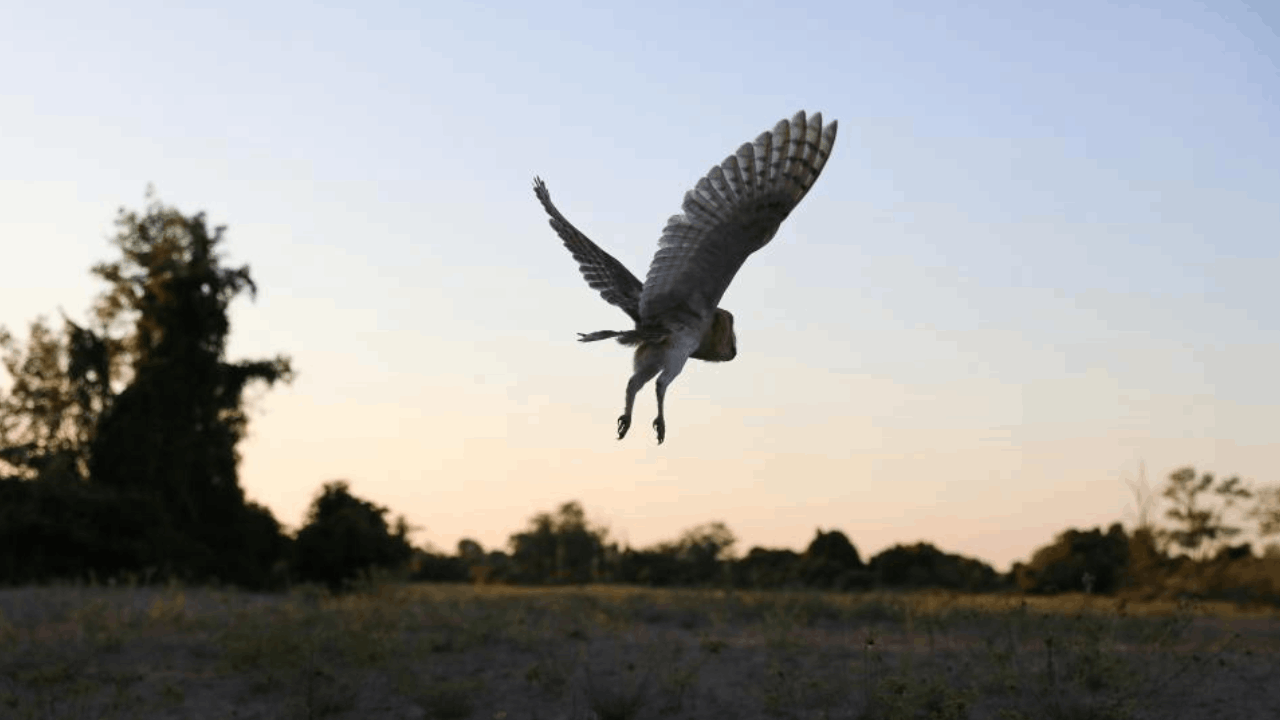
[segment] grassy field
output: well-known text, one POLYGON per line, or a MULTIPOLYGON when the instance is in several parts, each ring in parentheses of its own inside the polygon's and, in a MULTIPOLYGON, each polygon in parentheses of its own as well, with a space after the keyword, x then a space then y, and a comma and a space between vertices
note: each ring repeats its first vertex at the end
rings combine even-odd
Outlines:
POLYGON ((811 592, 668 591, 613 587, 539 589, 498 587, 385 585, 359 595, 335 597, 309 589, 278 596, 192 588, 53 587, 0 590, 0 718, 439 718, 608 720, 634 718, 1043 718, 1280 718, 1280 612, 1207 605, 1140 603, 1078 595, 1050 598, 912 593, 831 594, 811 592))

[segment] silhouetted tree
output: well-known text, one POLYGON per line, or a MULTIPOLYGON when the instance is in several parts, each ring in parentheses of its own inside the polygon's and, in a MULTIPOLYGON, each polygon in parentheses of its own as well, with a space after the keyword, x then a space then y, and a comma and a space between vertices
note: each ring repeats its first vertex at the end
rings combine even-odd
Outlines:
MULTIPOLYGON (((157 202, 149 189, 146 214, 120 210, 114 242, 122 257, 92 269, 109 287, 96 301, 94 331, 66 319, 60 334, 42 320, 34 324, 25 351, 1 328, 0 347, 13 386, 0 396, 0 471, 28 480, 53 483, 29 495, 39 507, 83 516, 79 528, 110 528, 111 535, 89 543, 110 547, 151 548, 145 552, 112 552, 109 564, 87 566, 100 572, 152 570, 192 578, 215 578, 253 585, 268 581, 287 541, 265 508, 246 503, 238 482, 236 445, 243 436, 247 422, 242 403, 243 390, 251 382, 289 381, 291 374, 288 358, 232 363, 223 359, 229 330, 228 303, 242 292, 255 290, 247 267, 225 268, 218 250, 225 228, 209 233, 200 214, 188 217, 157 202), (120 503, 131 509, 108 519, 92 515, 120 503), (91 481, 96 490, 83 493, 73 483, 91 481), (130 518, 131 526, 120 526, 119 518, 130 518)), ((79 545, 62 544, 67 553, 79 545)))
POLYGON ((300 580, 325 583, 333 592, 348 587, 364 573, 374 568, 396 570, 405 567, 412 554, 412 548, 407 540, 408 526, 403 518, 397 518, 393 529, 385 519, 388 509, 353 496, 346 481, 326 482, 309 509, 305 525, 297 533, 293 548, 295 577, 300 580))
POLYGON ((542 513, 532 517, 528 530, 510 536, 511 559, 515 581, 534 583, 584 583, 596 579, 600 574, 607 529, 588 524, 583 508, 575 500, 561 505, 555 514, 542 513))
POLYGON ((728 559, 736 538, 726 524, 718 521, 699 525, 684 531, 676 542, 668 548, 679 564, 679 584, 698 584, 715 583, 722 579, 721 567, 723 562, 728 559))
POLYGON ((242 395, 249 382, 260 381, 270 385, 293 378, 290 363, 284 356, 269 360, 230 362, 223 360, 229 331, 228 304, 240 294, 257 292, 247 266, 225 268, 219 250, 225 227, 208 232, 203 214, 188 217, 152 198, 145 216, 121 209, 114 241, 122 256, 118 261, 96 265, 93 272, 109 284, 95 308, 98 319, 106 328, 128 325, 134 330, 119 344, 130 378, 124 390, 114 398, 98 424, 91 448, 90 473, 94 481, 123 490, 141 490, 159 499, 171 523, 187 541, 170 548, 174 563, 196 576, 215 576, 236 581, 244 580, 243 557, 254 555, 255 534, 266 530, 261 511, 247 506, 237 477, 238 445, 247 424, 242 395))
POLYGON ((1257 531, 1260 536, 1265 537, 1276 534, 1280 534, 1280 484, 1273 484, 1257 490, 1255 497, 1255 504, 1249 511, 1250 518, 1256 521, 1258 525, 1257 531))
POLYGON ((505 553, 498 551, 486 553, 483 547, 478 541, 468 538, 458 540, 457 549, 457 556, 462 564, 464 571, 464 579, 477 584, 485 584, 503 581, 508 573, 509 569, 509 558, 505 553))
POLYGON ((1165 537, 1190 553, 1206 558, 1213 548, 1240 533, 1241 528, 1227 523, 1226 512, 1238 501, 1252 497, 1252 493, 1238 477, 1216 481, 1212 474, 1206 473, 1197 478, 1194 468, 1186 467, 1172 473, 1163 494, 1172 504, 1165 514, 1176 526, 1164 532, 1165 537))
POLYGON ((485 554, 483 547, 478 541, 468 538, 463 538, 458 541, 457 546, 457 554, 459 558, 468 563, 483 561, 485 554))
POLYGON ((868 586, 871 582, 871 576, 866 570, 856 549, 844 533, 838 530, 823 533, 819 528, 814 539, 800 558, 798 572, 804 584, 808 586, 844 590, 868 586))
POLYGON ((65 318, 62 333, 56 333, 42 317, 32 324, 26 349, 22 350, 9 332, 0 326, 0 360, 12 381, 9 392, 0 392, 0 471, 7 465, 11 474, 29 479, 86 479, 88 472, 88 448, 98 421, 111 399, 111 354, 106 339, 65 318))

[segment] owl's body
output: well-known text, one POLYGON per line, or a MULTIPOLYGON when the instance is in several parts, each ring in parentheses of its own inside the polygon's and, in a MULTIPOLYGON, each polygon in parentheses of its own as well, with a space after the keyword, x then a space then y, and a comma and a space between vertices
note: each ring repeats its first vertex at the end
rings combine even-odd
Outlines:
POLYGON ((808 120, 803 111, 746 144, 715 167, 684 197, 683 214, 670 217, 644 283, 570 224, 553 205, 544 183, 535 177, 534 192, 551 218, 550 223, 573 255, 589 285, 633 318, 634 329, 580 334, 582 342, 613 338, 635 348, 634 373, 628 381, 624 414, 618 420, 619 440, 629 429, 635 394, 656 375, 658 415, 654 422, 659 444, 666 437, 663 405, 666 389, 690 357, 708 361, 728 361, 737 356, 732 314, 716 307, 734 276, 749 255, 765 245, 815 182, 828 158, 836 136, 837 122, 823 126, 820 112, 808 120))

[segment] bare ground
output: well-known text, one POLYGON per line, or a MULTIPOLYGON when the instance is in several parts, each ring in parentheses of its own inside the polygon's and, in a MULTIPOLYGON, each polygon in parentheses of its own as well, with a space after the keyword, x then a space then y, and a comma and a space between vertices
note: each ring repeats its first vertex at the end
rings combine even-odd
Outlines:
POLYGON ((53 587, 0 590, 0 718, 441 718, 607 720, 637 718, 978 718, 1067 720, 1143 718, 1280 718, 1280 611, 1185 604, 1128 602, 1079 595, 1053 598, 871 593, 668 591, 612 587, 561 589, 384 585, 364 594, 333 598, 313 589, 273 596, 194 588, 53 587))

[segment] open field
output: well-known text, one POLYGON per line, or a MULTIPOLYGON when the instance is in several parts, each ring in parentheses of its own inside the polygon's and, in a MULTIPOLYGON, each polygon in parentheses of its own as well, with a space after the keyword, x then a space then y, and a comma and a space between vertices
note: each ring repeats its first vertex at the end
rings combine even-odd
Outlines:
POLYGON ((1280 706, 1280 612, 1205 605, 1142 603, 1076 595, 1056 598, 869 593, 670 591, 615 587, 537 589, 497 587, 384 585, 365 594, 334 598, 310 589, 277 596, 192 588, 53 587, 0 590, 0 718, 440 718, 605 720, 639 718, 1278 718, 1280 706))

